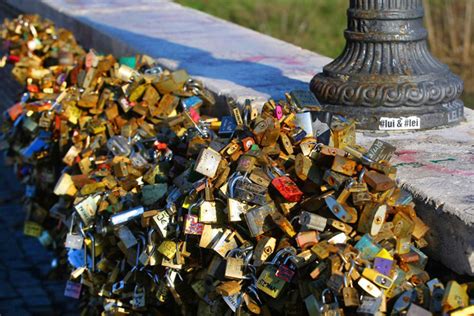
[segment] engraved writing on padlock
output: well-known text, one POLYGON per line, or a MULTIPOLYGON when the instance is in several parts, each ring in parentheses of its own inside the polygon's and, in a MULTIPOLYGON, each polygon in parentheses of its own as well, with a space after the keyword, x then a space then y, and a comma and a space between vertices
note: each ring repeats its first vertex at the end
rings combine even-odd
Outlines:
POLYGON ((256 184, 247 182, 244 180, 237 180, 234 189, 234 198, 253 204, 264 205, 267 203, 267 199, 266 195, 267 191, 267 188, 256 184))

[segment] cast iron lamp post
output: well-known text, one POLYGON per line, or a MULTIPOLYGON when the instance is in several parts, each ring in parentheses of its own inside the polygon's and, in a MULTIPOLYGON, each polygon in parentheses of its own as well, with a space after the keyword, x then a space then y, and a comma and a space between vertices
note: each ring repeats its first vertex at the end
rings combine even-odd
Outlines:
POLYGON ((426 129, 455 124, 463 119, 463 103, 459 98, 463 90, 463 81, 450 71, 447 66, 432 56, 427 47, 427 32, 423 26, 424 13, 422 0, 350 0, 348 14, 348 26, 345 32, 346 46, 341 55, 332 62, 324 67, 323 72, 316 75, 310 83, 310 88, 322 104, 324 109, 356 119, 358 128, 375 130, 380 129, 390 130, 405 129, 426 129))

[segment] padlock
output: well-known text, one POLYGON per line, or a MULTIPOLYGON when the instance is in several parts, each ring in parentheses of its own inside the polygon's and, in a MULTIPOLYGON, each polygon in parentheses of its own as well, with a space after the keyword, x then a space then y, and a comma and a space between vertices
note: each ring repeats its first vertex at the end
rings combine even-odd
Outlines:
POLYGON ((359 223, 358 221, 357 231, 361 233, 368 233, 372 236, 376 236, 381 230, 386 217, 387 209, 387 205, 375 205, 372 203, 367 203, 364 207, 360 216, 359 223))
POLYGON ((170 218, 169 214, 165 211, 160 211, 160 212, 152 217, 152 222, 162 238, 167 238, 168 234, 170 230, 169 226, 170 224, 170 218))
POLYGON ((260 205, 264 205, 268 203, 267 198, 267 188, 260 185, 245 181, 245 179, 237 178, 232 186, 231 190, 233 190, 233 198, 249 203, 254 204, 260 205))
POLYGON ((335 251, 334 250, 335 248, 325 240, 321 241, 312 247, 311 250, 320 260, 323 260, 329 257, 330 253, 335 251))
POLYGON ((158 245, 157 251, 170 260, 172 260, 175 256, 177 252, 177 247, 176 243, 170 240, 163 240, 159 246, 158 245))
POLYGON ((327 196, 325 199, 326 204, 333 214, 339 219, 344 222, 349 223, 355 223, 357 220, 357 212, 354 208, 350 207, 347 205, 343 205, 331 196, 327 196))
POLYGON ((309 231, 300 232, 296 235, 295 239, 297 244, 300 248, 304 250, 313 246, 318 242, 318 234, 315 230, 311 230, 309 231))
MULTIPOLYGON (((217 253, 223 257, 226 257, 227 253, 233 249, 237 248, 237 243, 234 236, 235 236, 235 232, 233 232, 229 229, 227 229, 223 231, 223 232, 219 237, 210 247, 212 249, 217 253)), ((203 230, 203 235, 201 236, 204 236, 204 232, 203 230)))
POLYGON ((146 302, 145 289, 143 286, 136 284, 134 288, 133 295, 131 302, 132 308, 135 309, 141 309, 145 307, 146 306, 146 302))
MULTIPOLYGON (((141 216, 144 212, 144 210, 143 206, 139 206, 134 208, 117 213, 116 213, 110 217, 110 223, 113 225, 119 225, 130 221, 141 216)), ((77 211, 77 207, 76 205, 76 209, 77 211)))
POLYGON ((331 126, 331 139, 333 143, 335 148, 339 148, 342 149, 346 146, 352 146, 356 143, 356 138, 355 131, 356 125, 354 121, 345 121, 337 122, 335 120, 331 126))
POLYGON ((325 230, 327 223, 327 218, 325 218, 316 214, 304 211, 302 211, 299 217, 299 221, 300 225, 301 225, 307 229, 313 229, 321 232, 325 231, 325 230))
POLYGON ((271 217, 272 219, 275 223, 286 235, 290 237, 290 238, 295 236, 297 234, 296 233, 292 225, 285 216, 280 213, 276 211, 276 212, 271 213, 271 217))
POLYGON ((352 199, 353 204, 356 206, 362 206, 366 204, 367 203, 371 202, 371 197, 368 191, 367 184, 365 183, 355 183, 348 189, 351 193, 352 199))
POLYGON ((430 298, 430 302, 429 309, 434 313, 440 313, 442 309, 442 300, 444 296, 445 289, 443 284, 436 278, 431 280, 426 283, 429 289, 431 297, 430 298))
POLYGON ((322 291, 321 298, 322 303, 321 314, 323 316, 340 316, 344 315, 342 310, 339 306, 338 301, 336 295, 332 293, 331 289, 326 289, 322 291), (332 302, 328 302, 327 296, 329 296, 329 294, 332 298, 332 302))
POLYGON ((393 284, 393 280, 387 276, 377 272, 376 270, 368 268, 365 268, 362 273, 363 277, 364 277, 373 282, 377 286, 385 289, 389 289, 393 284))
POLYGON ((393 258, 390 254, 386 249, 382 249, 376 256, 374 260, 374 269, 378 272, 386 276, 390 276, 391 272, 394 262, 393 258))
POLYGON ((277 211, 275 204, 272 202, 269 204, 254 208, 249 210, 244 216, 251 236, 254 237, 258 236, 272 229, 275 225, 271 219, 271 215, 277 211))
POLYGON ((235 258, 228 256, 227 255, 226 260, 225 277, 229 279, 235 279, 240 280, 244 278, 244 260, 241 258, 235 258))
POLYGON ((249 177, 250 180, 254 182, 254 183, 266 188, 270 185, 271 181, 271 180, 268 176, 262 169, 258 168, 254 168, 250 174, 249 177))
POLYGON ((286 176, 275 177, 271 182, 272 186, 288 201, 293 202, 299 202, 303 196, 303 192, 299 189, 295 182, 290 178, 286 176))
POLYGON ((137 244, 137 240, 130 229, 126 226, 120 226, 117 231, 117 234, 119 238, 126 248, 130 248, 136 246, 137 244))
POLYGON ((272 297, 273 298, 277 298, 281 294, 287 283, 283 280, 275 276, 277 269, 274 265, 267 265, 263 270, 257 280, 257 288, 264 293, 272 297))
POLYGON ((339 155, 335 155, 331 169, 336 172, 349 176, 351 176, 354 174, 357 163, 355 161, 339 155))
POLYGON ((320 108, 320 104, 319 102, 314 95, 314 94, 309 91, 305 90, 293 90, 286 96, 288 101, 295 106, 300 109, 309 109, 313 110, 318 109, 320 108))
POLYGON ((231 296, 236 294, 240 292, 242 287, 240 283, 237 281, 227 281, 220 283, 216 288, 216 292, 221 295, 224 296, 231 296))
POLYGON ((356 307, 360 305, 360 300, 358 291, 353 286, 351 277, 350 277, 352 270, 355 266, 354 261, 352 261, 351 266, 348 272, 344 276, 344 288, 342 289, 342 293, 344 304, 347 307, 356 307))
POLYGON ((264 236, 258 240, 258 241, 253 253, 254 264, 255 266, 259 266, 268 259, 269 256, 274 252, 276 245, 276 239, 272 237, 264 236))
POLYGON ((82 289, 82 284, 80 283, 74 282, 70 280, 67 280, 66 282, 66 286, 64 292, 64 296, 76 299, 79 299, 81 295, 82 289))
POLYGON ((296 272, 296 266, 292 263, 290 259, 294 258, 293 257, 292 255, 288 255, 278 267, 275 273, 275 276, 285 281, 286 282, 291 282, 292 279, 296 272))
POLYGON ((365 173, 363 178, 366 183, 375 191, 377 192, 386 191, 393 188, 395 186, 395 182, 389 177, 376 171, 370 170, 365 173))
POLYGON ((375 162, 384 161, 390 161, 391 157, 392 157, 396 149, 395 147, 385 142, 378 139, 376 139, 371 146, 365 155, 367 158, 375 162))
POLYGON ((197 158, 194 170, 212 179, 216 174, 219 164, 222 158, 220 154, 208 148, 204 148, 206 149, 202 149, 198 157, 197 158))
POLYGON ((245 154, 239 157, 237 168, 236 166, 236 171, 239 172, 246 174, 251 172, 255 166, 257 159, 255 156, 249 154, 245 154))
POLYGON ((227 202, 228 202, 227 208, 228 212, 228 218, 229 222, 238 222, 243 220, 242 216, 246 213, 249 208, 249 206, 237 200, 232 198, 228 198, 227 202))
POLYGON ((74 212, 71 218, 70 229, 66 237, 65 246, 66 248, 77 249, 82 249, 84 240, 83 235, 79 234, 73 232, 75 222, 75 218, 76 216, 74 212))
POLYGON ((393 232, 395 236, 401 238, 406 237, 410 237, 414 231, 415 225, 411 219, 410 220, 409 216, 402 212, 398 212, 394 217, 392 223, 393 221, 394 226, 393 228, 393 232))
POLYGON ((205 223, 216 223, 217 221, 217 213, 216 202, 214 201, 202 201, 200 205, 199 220, 200 222, 205 223))
POLYGON ((362 237, 355 245, 354 247, 360 252, 360 256, 362 259, 371 260, 381 251, 381 246, 376 243, 375 243, 373 238, 368 234, 366 234, 362 236, 362 237))
POLYGON ((363 315, 369 315, 373 316, 378 315, 380 307, 382 303, 382 298, 380 297, 363 296, 360 306, 357 309, 357 313, 363 315))
POLYGON ((366 278, 362 277, 361 277, 357 282, 360 288, 361 288, 367 293, 376 298, 381 297, 383 293, 382 292, 377 286, 366 278))
POLYGON ((469 304, 469 297, 467 294, 467 285, 461 285, 453 280, 448 282, 446 287, 442 301, 442 312, 445 313, 452 311, 459 308, 466 308, 469 304))

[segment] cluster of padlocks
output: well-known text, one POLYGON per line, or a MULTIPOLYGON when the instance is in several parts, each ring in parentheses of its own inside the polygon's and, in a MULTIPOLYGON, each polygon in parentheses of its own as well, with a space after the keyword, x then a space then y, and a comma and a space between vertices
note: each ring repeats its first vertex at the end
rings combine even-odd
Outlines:
POLYGON ((37 238, 45 246, 55 248, 61 263, 71 268, 64 295, 85 300, 84 314, 122 315, 133 314, 173 314, 222 315, 226 314, 345 315, 472 315, 474 283, 460 284, 453 280, 444 285, 425 271, 428 258, 420 249, 428 246, 425 237, 429 229, 415 213, 411 195, 396 185, 396 169, 389 162, 396 148, 378 139, 368 150, 355 143, 355 123, 321 111, 316 98, 309 91, 292 91, 279 101, 269 100, 261 106, 249 100, 240 106, 231 100, 226 101, 230 115, 219 118, 204 115, 202 110, 216 104, 213 95, 183 70, 171 71, 162 68, 147 56, 119 58, 83 51, 71 34, 36 16, 20 16, 4 23, 1 33, 6 53, 0 63, 13 63, 13 76, 26 87, 20 101, 5 111, 1 147, 26 188, 24 203, 27 212, 24 233, 37 238))

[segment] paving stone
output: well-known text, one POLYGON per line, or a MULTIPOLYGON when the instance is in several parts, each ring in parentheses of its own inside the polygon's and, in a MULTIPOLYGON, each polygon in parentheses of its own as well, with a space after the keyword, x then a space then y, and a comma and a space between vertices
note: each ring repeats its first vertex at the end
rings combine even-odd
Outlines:
POLYGON ((39 284, 36 286, 30 286, 17 288, 17 290, 24 299, 26 299, 33 296, 46 296, 48 295, 46 291, 41 287, 43 285, 39 284))
POLYGON ((40 284, 40 282, 30 271, 18 270, 12 270, 10 274, 10 283, 16 287, 31 286, 33 286, 39 284, 40 284))
POLYGON ((11 308, 5 309, 3 312, 0 308, 1 315, 4 316, 17 316, 22 315, 20 316, 25 316, 34 315, 31 313, 26 309, 22 307, 18 307, 16 308, 11 308))
POLYGON ((31 261, 30 263, 26 257, 25 259, 19 258, 14 258, 12 259, 4 259, 3 262, 7 268, 8 267, 10 269, 16 269, 16 271, 31 269, 31 261))
MULTIPOLYGON (((18 294, 16 292, 13 286, 12 286, 8 283, 4 281, 1 281, 0 292, 0 300, 9 299, 17 297, 18 294)), ((1 302, 0 305, 1 307, 1 302)))
POLYGON ((45 307, 53 305, 50 299, 47 295, 40 295, 38 296, 32 296, 25 298, 25 302, 26 306, 31 307, 45 307))
MULTIPOLYGON (((17 298, 15 299, 0 299, 0 313, 2 316, 5 315, 13 315, 12 311, 23 308, 24 307, 24 303, 22 299, 17 298)), ((24 314, 18 313, 14 315, 22 315, 24 314)))

